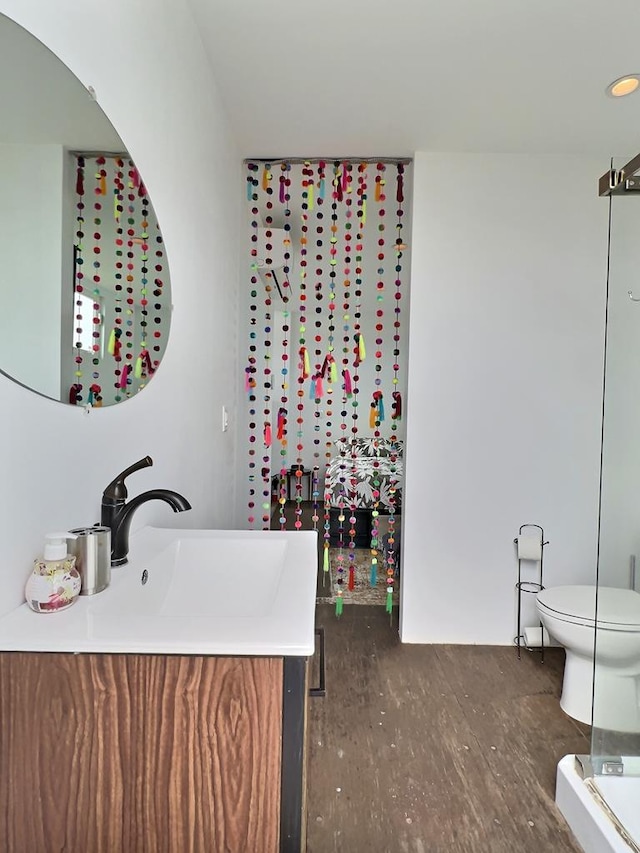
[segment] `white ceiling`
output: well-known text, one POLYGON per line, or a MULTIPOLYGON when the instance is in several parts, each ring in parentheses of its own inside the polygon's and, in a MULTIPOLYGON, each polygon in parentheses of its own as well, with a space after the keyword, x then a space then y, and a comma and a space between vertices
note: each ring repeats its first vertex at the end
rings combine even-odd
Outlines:
POLYGON ((244 156, 405 156, 420 150, 567 154, 634 155, 640 148, 640 92, 620 101, 606 97, 605 86, 620 75, 640 71, 640 0, 322 0, 189 0, 244 156))

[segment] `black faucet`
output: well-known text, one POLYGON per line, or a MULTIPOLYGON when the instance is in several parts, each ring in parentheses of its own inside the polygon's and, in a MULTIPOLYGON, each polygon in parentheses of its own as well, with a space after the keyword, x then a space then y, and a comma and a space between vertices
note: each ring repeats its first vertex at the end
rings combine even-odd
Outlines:
POLYGON ((128 563, 129 533, 132 515, 137 508, 148 501, 157 499, 170 503, 175 513, 191 509, 190 503, 179 493, 163 489, 149 490, 126 502, 128 494, 124 481, 129 474, 154 464, 150 456, 146 456, 119 474, 104 490, 101 506, 101 525, 111 529, 111 565, 116 567, 128 563))

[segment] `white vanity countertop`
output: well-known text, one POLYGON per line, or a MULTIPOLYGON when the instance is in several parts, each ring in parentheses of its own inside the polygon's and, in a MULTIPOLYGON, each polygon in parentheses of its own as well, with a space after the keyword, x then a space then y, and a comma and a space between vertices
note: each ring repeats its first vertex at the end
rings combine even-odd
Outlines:
POLYGON ((0 618, 0 651, 133 653, 242 656, 310 656, 314 651, 314 630, 317 566, 317 531, 233 531, 165 529, 146 527, 131 536, 128 565, 112 569, 110 587, 94 596, 81 596, 67 611, 35 614, 26 603, 0 618), (142 585, 142 574, 147 569, 147 582, 142 585), (205 561, 201 553, 212 555, 205 561))

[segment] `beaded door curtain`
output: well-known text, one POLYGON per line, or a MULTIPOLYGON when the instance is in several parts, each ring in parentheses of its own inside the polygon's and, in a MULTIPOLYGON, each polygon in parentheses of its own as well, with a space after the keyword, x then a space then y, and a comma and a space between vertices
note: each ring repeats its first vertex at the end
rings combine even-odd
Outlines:
POLYGON ((406 184, 408 161, 339 159, 299 161, 246 161, 245 169, 248 222, 248 350, 244 376, 247 413, 247 521, 249 528, 320 529, 323 541, 321 567, 337 587, 336 612, 339 616, 355 585, 355 556, 365 543, 370 552, 370 582, 373 587, 384 577, 387 585, 386 604, 390 611, 397 574, 397 517, 400 509, 402 486, 404 366, 403 307, 406 270, 406 184))

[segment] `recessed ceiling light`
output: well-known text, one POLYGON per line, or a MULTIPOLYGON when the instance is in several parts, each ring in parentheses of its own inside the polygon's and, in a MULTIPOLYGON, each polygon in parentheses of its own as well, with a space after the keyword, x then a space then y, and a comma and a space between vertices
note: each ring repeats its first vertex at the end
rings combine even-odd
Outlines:
POLYGON ((613 97, 622 97, 630 94, 637 90, 640 85, 640 75, 634 74, 632 75, 627 75, 612 82, 607 88, 607 93, 613 97))

